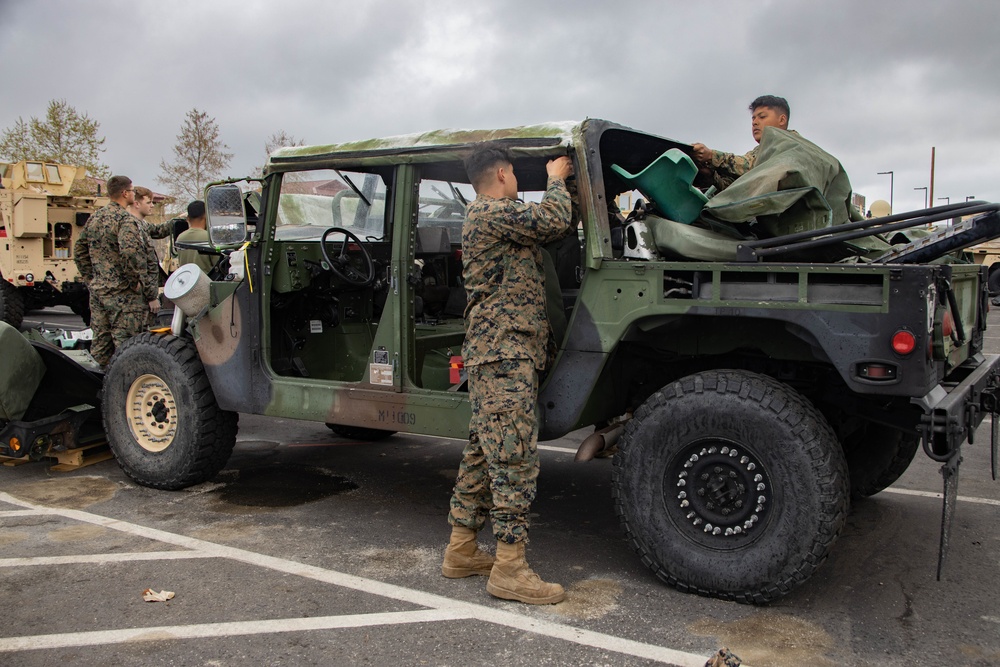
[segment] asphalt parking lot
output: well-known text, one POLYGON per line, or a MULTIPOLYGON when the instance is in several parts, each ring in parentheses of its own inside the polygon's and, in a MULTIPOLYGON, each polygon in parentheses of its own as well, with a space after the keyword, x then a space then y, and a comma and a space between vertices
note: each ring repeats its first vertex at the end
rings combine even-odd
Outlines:
MULTIPOLYGON (((621 538, 611 500, 610 459, 575 464, 573 456, 582 434, 543 444, 539 499, 535 502, 529 560, 543 577, 565 584, 569 598, 556 606, 534 607, 496 600, 485 592, 485 579, 444 580, 438 569, 449 531, 445 518, 462 442, 400 434, 378 443, 359 443, 337 437, 322 425, 242 415, 239 443, 226 469, 213 481, 175 493, 136 487, 110 460, 70 473, 53 472, 45 462, 0 468, 0 596, 5 621, 0 628, 0 665, 103 664, 130 665, 335 664, 400 665, 702 665, 715 648, 726 645, 752 666, 899 665, 994 665, 1000 663, 1000 485, 989 478, 988 420, 974 445, 965 447, 951 546, 941 582, 935 579, 941 506, 939 467, 921 454, 893 489, 853 505, 848 523, 828 562, 805 584, 774 604, 754 607, 682 594, 657 582, 621 538), (146 588, 175 592, 168 602, 143 602, 146 588)), ((1000 312, 994 312, 988 351, 1000 352, 1000 312)))

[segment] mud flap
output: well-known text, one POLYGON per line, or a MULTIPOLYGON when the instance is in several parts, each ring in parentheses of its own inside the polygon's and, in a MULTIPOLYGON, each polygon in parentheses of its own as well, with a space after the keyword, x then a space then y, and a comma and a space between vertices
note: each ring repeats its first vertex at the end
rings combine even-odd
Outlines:
POLYGON ((940 469, 944 482, 942 517, 939 556, 937 574, 937 581, 941 580, 944 563, 949 544, 951 526, 953 521, 955 507, 957 502, 959 466, 962 461, 960 449, 955 451, 948 461, 940 469))

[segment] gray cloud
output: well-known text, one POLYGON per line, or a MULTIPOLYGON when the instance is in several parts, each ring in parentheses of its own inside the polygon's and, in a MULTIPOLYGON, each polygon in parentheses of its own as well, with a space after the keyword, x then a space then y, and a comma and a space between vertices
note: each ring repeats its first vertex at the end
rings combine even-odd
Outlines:
POLYGON ((1000 129, 996 121, 1000 51, 991 32, 1000 21, 1000 3, 848 0, 820 3, 797 0, 688 2, 513 2, 508 3, 348 1, 134 3, 0 0, 0 61, 5 62, 5 91, 0 126, 7 127, 18 117, 41 116, 49 99, 63 98, 98 121, 107 138, 105 160, 113 169, 154 187, 160 158, 168 157, 186 111, 195 106, 215 117, 234 156, 231 175, 243 175, 262 161, 265 138, 281 129, 310 143, 327 143, 446 127, 499 127, 552 120, 603 117, 666 136, 741 152, 752 148, 747 103, 762 92, 783 95, 792 103, 792 126, 842 159, 857 190, 872 199, 888 197, 888 178, 875 172, 894 170, 896 210, 922 206, 923 194, 912 189, 928 185, 931 146, 938 147, 936 197, 1000 199, 1000 129))

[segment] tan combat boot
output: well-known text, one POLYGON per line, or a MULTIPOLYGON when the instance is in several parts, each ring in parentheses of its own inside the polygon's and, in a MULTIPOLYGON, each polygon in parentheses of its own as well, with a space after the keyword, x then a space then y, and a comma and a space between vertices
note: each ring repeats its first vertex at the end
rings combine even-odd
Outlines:
POLYGON ((446 549, 442 569, 443 576, 447 578, 460 578, 478 575, 490 575, 495 559, 487 553, 480 550, 476 541, 476 531, 465 527, 453 526, 450 541, 446 549))
POLYGON ((513 544, 498 542, 496 560, 486 587, 488 593, 499 598, 518 601, 529 604, 555 604, 565 599, 565 591, 561 585, 547 583, 541 580, 538 575, 531 570, 525 559, 525 542, 520 542, 513 544))

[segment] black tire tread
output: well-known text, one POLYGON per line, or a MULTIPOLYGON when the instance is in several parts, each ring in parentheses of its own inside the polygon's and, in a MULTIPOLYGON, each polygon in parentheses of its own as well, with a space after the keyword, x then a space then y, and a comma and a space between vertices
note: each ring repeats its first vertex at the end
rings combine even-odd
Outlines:
POLYGON ((912 462, 920 446, 920 437, 916 434, 906 434, 889 428, 879 428, 870 434, 856 440, 845 441, 845 452, 850 471, 852 499, 856 500, 872 496, 886 489, 899 479, 912 462), (876 455, 882 452, 870 452, 871 448, 892 452, 888 462, 882 457, 876 455))
POLYGON ((708 393, 733 394, 759 401, 760 408, 801 431, 807 422, 827 431, 822 435, 831 443, 837 442, 834 432, 820 412, 805 398, 785 385, 767 376, 744 371, 718 370, 688 376, 657 391, 635 412, 619 441, 619 451, 614 457, 612 478, 615 509, 629 545, 658 579, 682 592, 749 604, 764 604, 780 598, 808 579, 825 560, 845 524, 849 508, 849 479, 847 465, 838 447, 835 452, 819 443, 819 438, 813 438, 808 447, 808 456, 829 474, 821 477, 823 515, 821 524, 808 551, 797 564, 784 570, 779 578, 766 587, 735 592, 694 585, 669 569, 669 564, 658 562, 631 524, 620 487, 625 481, 627 460, 632 439, 644 419, 671 399, 686 394, 704 394, 708 393), (751 379, 763 383, 766 389, 762 396, 752 396, 751 379))
POLYGON ((0 279, 0 320, 4 321, 16 328, 20 328, 25 312, 25 304, 22 294, 18 292, 16 287, 4 280, 0 279))
POLYGON ((194 346, 190 341, 170 335, 144 333, 129 340, 115 352, 110 362, 102 398, 105 428, 111 448, 125 474, 140 485, 167 490, 177 490, 212 479, 226 464, 234 448, 238 429, 238 413, 220 409, 205 370, 194 346), (192 390, 196 423, 195 440, 190 457, 182 468, 174 471, 168 476, 155 476, 127 462, 127 457, 119 455, 119 450, 130 443, 137 448, 129 433, 113 433, 113 423, 109 423, 108 414, 110 410, 123 410, 123 405, 110 405, 106 395, 108 382, 115 380, 115 364, 144 347, 152 347, 163 351, 183 371, 192 390))

